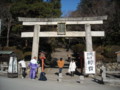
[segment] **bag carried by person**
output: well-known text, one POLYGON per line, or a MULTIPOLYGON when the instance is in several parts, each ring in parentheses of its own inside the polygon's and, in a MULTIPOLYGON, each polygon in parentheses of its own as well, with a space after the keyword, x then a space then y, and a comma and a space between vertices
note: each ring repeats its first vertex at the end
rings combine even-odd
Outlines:
POLYGON ((45 75, 45 72, 41 72, 40 74, 40 78, 37 80, 46 81, 47 79, 45 75))

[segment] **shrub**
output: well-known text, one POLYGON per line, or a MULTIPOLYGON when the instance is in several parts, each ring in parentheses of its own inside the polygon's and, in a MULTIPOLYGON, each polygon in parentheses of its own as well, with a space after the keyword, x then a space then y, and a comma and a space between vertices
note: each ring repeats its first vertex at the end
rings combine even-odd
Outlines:
POLYGON ((85 50, 85 46, 82 44, 75 44, 77 45, 73 45, 72 48, 73 52, 78 53, 83 52, 85 50))
POLYGON ((113 45, 115 46, 106 46, 104 50, 104 55, 109 58, 116 58, 116 56, 115 52, 119 51, 120 50, 120 46, 119 46, 113 45))
POLYGON ((18 59, 20 59, 24 58, 23 52, 21 50, 17 49, 16 49, 12 51, 16 52, 15 53, 18 59))
POLYGON ((95 49, 96 53, 102 54, 104 51, 104 46, 99 46, 95 49))
POLYGON ((3 47, 3 50, 6 50, 13 51, 16 55, 18 59, 22 59, 24 57, 23 54, 22 50, 17 49, 14 45, 13 47, 3 47))
POLYGON ((104 61, 105 59, 105 57, 99 53, 96 53, 96 61, 104 61))
POLYGON ((115 52, 119 51, 120 50, 120 46, 112 45, 114 46, 107 46, 105 47, 103 55, 106 57, 106 62, 116 62, 116 56, 115 52))
POLYGON ((0 47, 0 50, 2 50, 2 47, 0 47))
POLYGON ((32 60, 31 59, 31 53, 33 52, 25 52, 24 55, 24 59, 28 61, 32 60))

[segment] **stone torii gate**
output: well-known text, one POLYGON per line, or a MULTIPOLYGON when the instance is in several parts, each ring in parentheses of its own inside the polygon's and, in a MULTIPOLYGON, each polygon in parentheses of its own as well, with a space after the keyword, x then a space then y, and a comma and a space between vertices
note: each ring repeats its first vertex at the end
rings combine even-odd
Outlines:
POLYGON ((107 18, 107 16, 100 16, 96 17, 88 17, 72 18, 29 18, 19 17, 18 20, 23 22, 22 23, 22 24, 28 26, 34 26, 34 32, 22 32, 21 38, 22 37, 33 37, 32 53, 32 57, 36 56, 37 58, 38 56, 39 40, 39 37, 86 37, 86 51, 90 52, 93 51, 92 42, 92 37, 100 37, 104 36, 104 31, 91 31, 91 25, 94 24, 103 24, 103 20, 106 20, 107 18), (40 32, 40 26, 45 25, 58 25, 59 28, 59 25, 57 24, 64 24, 65 26, 61 26, 64 28, 66 28, 66 24, 67 25, 72 25, 81 24, 85 25, 85 31, 65 31, 65 33, 63 34, 59 34, 59 32, 55 31, 57 32, 50 31, 52 32, 45 31, 47 32, 40 32))

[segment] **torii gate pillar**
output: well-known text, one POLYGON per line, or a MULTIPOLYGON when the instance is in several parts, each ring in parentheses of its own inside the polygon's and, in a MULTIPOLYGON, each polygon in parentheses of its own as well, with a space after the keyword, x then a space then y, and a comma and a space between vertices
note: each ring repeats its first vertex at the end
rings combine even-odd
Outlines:
POLYGON ((91 25, 89 24, 85 24, 85 30, 86 34, 85 32, 86 36, 86 51, 88 52, 92 52, 93 51, 92 42, 91 29, 91 25))
POLYGON ((32 54, 31 58, 33 58, 35 55, 38 59, 38 55, 39 45, 38 47, 39 43, 39 35, 40 29, 40 25, 35 25, 34 28, 34 34, 33 41, 32 50, 32 54))

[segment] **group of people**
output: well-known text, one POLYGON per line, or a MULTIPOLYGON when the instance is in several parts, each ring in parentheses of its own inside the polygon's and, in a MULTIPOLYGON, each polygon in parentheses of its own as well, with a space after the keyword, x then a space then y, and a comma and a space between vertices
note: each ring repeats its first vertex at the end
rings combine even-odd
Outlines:
MULTIPOLYGON (((69 57, 69 60, 71 60, 69 65, 68 72, 70 74, 72 75, 70 76, 74 76, 74 75, 76 68, 76 64, 74 60, 72 58, 72 61, 69 57)), ((61 57, 60 60, 59 59, 57 63, 59 68, 59 73, 62 73, 62 70, 64 66, 64 61, 61 57)))
MULTIPOLYGON (((36 76, 38 68, 41 67, 41 72, 44 72, 44 62, 42 61, 46 58, 40 57, 41 61, 42 64, 40 65, 41 64, 37 62, 37 57, 33 57, 33 60, 32 58, 28 65, 28 68, 30 68, 30 72, 29 76, 31 79, 35 79, 37 75, 36 76)), ((74 60, 71 60, 69 65, 68 72, 72 75, 70 76, 74 76, 74 73, 76 69, 76 64, 74 60)), ((20 61, 19 62, 20 66, 21 64, 22 72, 22 78, 25 78, 27 74, 26 73, 26 69, 27 67, 25 62, 24 59, 20 61)), ((64 62, 63 58, 59 58, 61 59, 57 61, 57 62, 59 69, 59 74, 62 73, 62 70, 64 66, 64 62)), ((43 74, 45 73, 42 73, 39 75, 43 74)))
POLYGON ((41 71, 39 80, 44 80, 44 81, 48 79, 45 77, 44 68, 44 60, 46 59, 45 54, 44 52, 41 52, 39 56, 39 60, 38 61, 36 56, 35 56, 31 59, 27 67, 26 65, 26 61, 25 63, 24 59, 20 61, 19 62, 20 65, 22 69, 22 78, 25 78, 27 74, 26 73, 26 68, 29 68, 30 69, 30 73, 29 76, 31 79, 35 79, 37 76, 39 66, 40 68, 41 66, 41 71))
MULTIPOLYGON (((29 64, 28 63, 28 68, 30 68, 30 75, 29 75, 31 79, 35 79, 37 70, 39 66, 38 61, 37 63, 37 58, 35 57, 33 57, 33 60, 32 58, 29 64)), ((19 62, 19 63, 22 69, 22 78, 25 78, 27 74, 26 73, 26 68, 27 68, 25 60, 24 59, 20 61, 19 62)))

